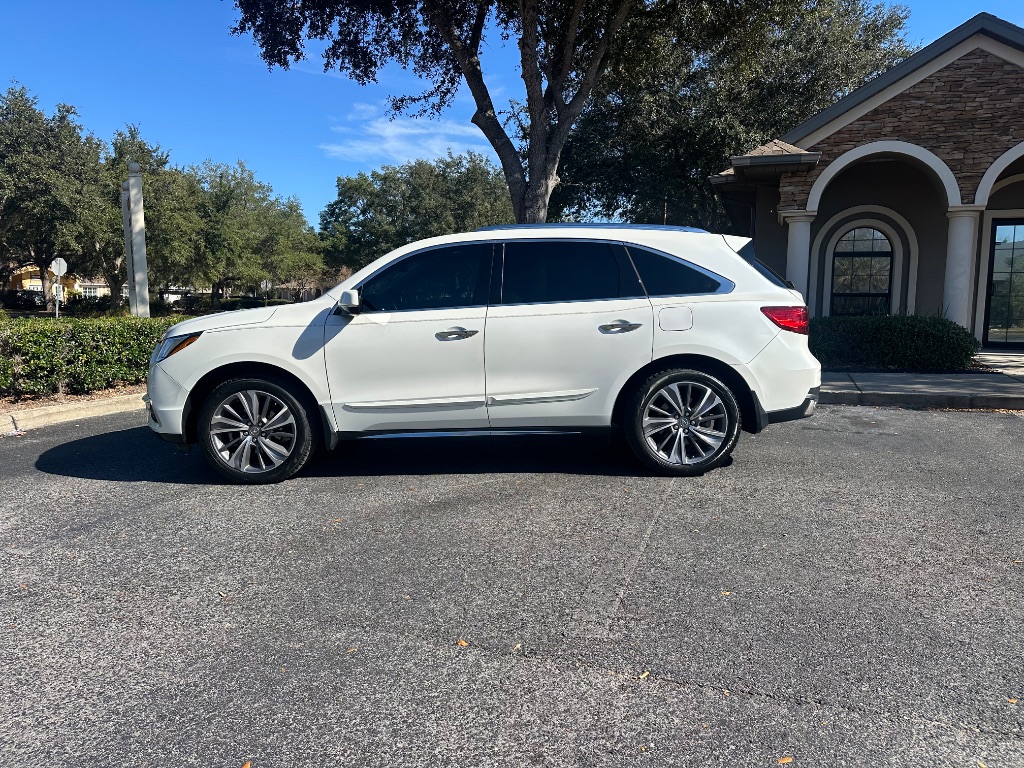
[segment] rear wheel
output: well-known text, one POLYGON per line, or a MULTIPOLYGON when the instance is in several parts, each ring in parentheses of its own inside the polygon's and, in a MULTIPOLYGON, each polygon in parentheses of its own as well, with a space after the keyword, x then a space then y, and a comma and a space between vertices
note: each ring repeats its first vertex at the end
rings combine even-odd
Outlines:
POLYGON ((199 417, 199 436, 209 460, 218 472, 233 482, 249 484, 278 483, 296 473, 307 461, 314 446, 314 439, 307 412, 298 398, 278 383, 266 379, 245 378, 231 380, 218 386, 206 400, 199 417))
POLYGON ((657 373, 643 383, 630 401, 625 428, 627 442, 635 455, 645 464, 663 474, 690 476, 701 474, 726 462, 739 439, 740 415, 735 398, 729 388, 716 378, 702 371, 676 369, 657 373))

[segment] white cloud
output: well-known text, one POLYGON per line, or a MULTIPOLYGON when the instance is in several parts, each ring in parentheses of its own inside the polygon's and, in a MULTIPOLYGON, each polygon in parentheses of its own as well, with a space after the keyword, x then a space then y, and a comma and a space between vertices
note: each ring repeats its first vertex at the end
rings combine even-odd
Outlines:
POLYGON ((346 117, 349 120, 368 120, 377 116, 381 111, 378 105, 362 102, 356 102, 351 105, 351 109, 346 117))
MULTIPOLYGON (((389 119, 385 117, 375 117, 357 125, 336 125, 331 129, 340 135, 340 141, 318 145, 327 157, 373 165, 383 163, 399 164, 418 159, 430 160, 445 156, 449 150, 455 154, 471 150, 493 157, 493 152, 477 127, 468 122, 409 118, 389 119)), ((375 105, 355 103, 349 117, 356 121, 361 114, 377 114, 375 105)))

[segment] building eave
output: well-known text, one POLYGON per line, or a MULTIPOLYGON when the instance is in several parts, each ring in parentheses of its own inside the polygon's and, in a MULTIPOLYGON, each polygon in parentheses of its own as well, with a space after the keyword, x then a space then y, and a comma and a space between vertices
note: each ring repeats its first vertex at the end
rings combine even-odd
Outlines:
POLYGON ((825 110, 812 117, 782 136, 781 141, 796 145, 812 134, 828 125, 856 107, 904 79, 975 35, 983 35, 1024 52, 1024 29, 987 13, 980 13, 971 19, 846 96, 825 110))

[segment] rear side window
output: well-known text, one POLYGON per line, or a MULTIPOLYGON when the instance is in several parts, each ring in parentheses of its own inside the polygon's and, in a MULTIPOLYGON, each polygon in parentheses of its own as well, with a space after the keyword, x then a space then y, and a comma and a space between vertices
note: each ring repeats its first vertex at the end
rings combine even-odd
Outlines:
POLYGON ((489 279, 491 247, 478 244, 469 244, 437 248, 414 254, 398 261, 367 280, 360 288, 360 301, 366 311, 401 311, 454 308, 485 305, 489 279))
POLYGON ((644 293, 628 260, 619 257, 609 244, 593 242, 555 241, 518 241, 505 243, 501 304, 543 303, 602 300, 622 298, 643 297, 644 293))
POLYGON ((764 277, 777 286, 785 288, 789 288, 793 286, 764 263, 758 260, 754 251, 753 241, 750 241, 740 249, 737 253, 748 263, 764 277))
POLYGON ((689 295, 714 293, 721 288, 722 283, 706 273, 677 259, 642 248, 630 245, 627 249, 648 294, 652 297, 689 295))

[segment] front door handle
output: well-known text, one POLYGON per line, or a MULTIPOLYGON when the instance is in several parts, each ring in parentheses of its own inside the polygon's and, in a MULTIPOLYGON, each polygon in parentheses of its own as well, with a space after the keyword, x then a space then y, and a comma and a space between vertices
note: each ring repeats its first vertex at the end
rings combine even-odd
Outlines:
POLYGON ((603 333, 608 334, 618 334, 630 332, 642 327, 642 323, 634 323, 624 320, 619 320, 613 323, 605 324, 599 326, 599 330, 603 333))
POLYGON ((435 337, 440 341, 446 341, 466 339, 475 335, 480 331, 476 330, 470 330, 460 327, 454 327, 447 330, 435 333, 435 337))

